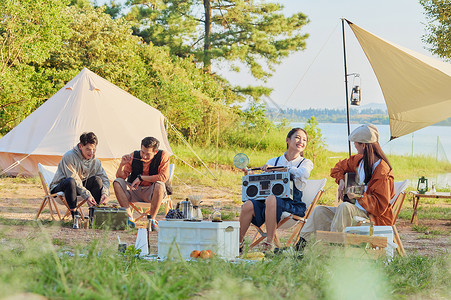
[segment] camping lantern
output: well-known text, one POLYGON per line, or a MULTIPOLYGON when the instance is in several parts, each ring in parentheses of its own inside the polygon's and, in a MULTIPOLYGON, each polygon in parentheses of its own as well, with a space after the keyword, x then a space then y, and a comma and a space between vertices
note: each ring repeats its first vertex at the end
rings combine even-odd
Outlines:
POLYGON ((417 190, 419 193, 420 194, 425 194, 427 192, 428 188, 428 179, 423 176, 421 177, 420 177, 418 181, 417 190))
POLYGON ((347 74, 349 75, 355 76, 353 78, 353 87, 351 91, 350 102, 351 105, 360 106, 361 100, 361 87, 360 89, 361 81, 360 74, 356 73, 347 74))
MULTIPOLYGON (((353 73, 347 74, 346 71, 346 58, 345 61, 345 76, 346 98, 346 109, 347 121, 347 125, 348 137, 350 134, 350 117, 349 104, 359 106, 361 101, 361 91, 360 87, 361 83, 360 74, 358 73, 353 73), (348 76, 353 76, 353 85, 352 83, 353 88, 352 88, 350 97, 348 98, 349 93, 348 82, 348 76), (357 84, 356 82, 356 78, 358 78, 357 84)), ((349 156, 351 156, 351 143, 348 139, 348 142, 349 156)))
POLYGON ((352 90, 351 95, 351 105, 360 106, 361 98, 361 90, 359 85, 355 85, 352 90))

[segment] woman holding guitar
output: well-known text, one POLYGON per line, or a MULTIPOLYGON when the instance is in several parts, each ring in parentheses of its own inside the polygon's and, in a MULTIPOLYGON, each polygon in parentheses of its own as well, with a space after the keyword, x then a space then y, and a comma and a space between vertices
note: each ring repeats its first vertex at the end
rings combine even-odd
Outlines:
POLYGON ((394 195, 394 178, 392 172, 392 168, 378 141, 379 135, 376 126, 370 124, 360 126, 353 131, 348 138, 354 145, 358 153, 338 162, 331 170, 330 176, 339 184, 338 189, 339 200, 348 199, 337 207, 317 206, 301 231, 300 238, 297 247, 302 248, 310 234, 318 230, 327 231, 343 232, 345 228, 352 225, 352 221, 354 216, 362 217, 370 220, 376 225, 391 225, 393 220, 393 213, 390 205, 390 201, 394 195), (351 189, 345 190, 345 174, 354 172, 358 188, 362 190, 361 194, 355 192, 351 189))

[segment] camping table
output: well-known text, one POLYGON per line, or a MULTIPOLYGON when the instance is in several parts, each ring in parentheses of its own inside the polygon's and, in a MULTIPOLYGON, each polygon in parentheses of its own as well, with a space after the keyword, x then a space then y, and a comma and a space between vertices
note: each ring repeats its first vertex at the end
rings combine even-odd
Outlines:
POLYGON ((411 218, 411 222, 412 224, 415 219, 415 224, 419 223, 418 222, 417 217, 417 207, 419 203, 420 198, 434 198, 451 199, 451 193, 449 192, 434 192, 436 193, 427 192, 424 194, 420 194, 419 192, 415 191, 411 191, 408 193, 412 194, 413 210, 412 216, 411 218))

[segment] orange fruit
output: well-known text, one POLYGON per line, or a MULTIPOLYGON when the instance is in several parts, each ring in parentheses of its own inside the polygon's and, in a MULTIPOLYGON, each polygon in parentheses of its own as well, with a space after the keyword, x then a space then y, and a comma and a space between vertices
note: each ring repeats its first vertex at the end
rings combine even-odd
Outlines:
POLYGON ((193 250, 190 255, 190 257, 195 258, 199 257, 200 253, 201 252, 197 250, 193 250))
POLYGON ((203 259, 206 259, 211 257, 209 252, 205 251, 207 250, 202 250, 200 253, 199 257, 203 259))

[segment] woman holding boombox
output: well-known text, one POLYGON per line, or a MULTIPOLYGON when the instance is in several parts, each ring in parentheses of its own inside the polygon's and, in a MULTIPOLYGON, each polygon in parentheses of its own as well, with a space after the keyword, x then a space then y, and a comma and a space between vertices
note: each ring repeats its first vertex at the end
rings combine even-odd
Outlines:
POLYGON ((308 138, 307 132, 301 128, 293 128, 288 134, 286 138, 287 150, 283 155, 271 159, 260 169, 265 172, 272 167, 287 167, 287 171, 294 176, 294 185, 293 200, 289 199, 285 199, 271 195, 264 200, 248 200, 242 205, 240 217, 240 251, 243 246, 244 237, 251 223, 258 227, 266 223, 267 234, 266 241, 262 243, 262 251, 273 251, 274 248, 273 241, 277 225, 281 218, 282 212, 286 211, 300 217, 305 216, 306 206, 302 199, 302 191, 313 168, 313 163, 308 159, 303 156, 305 147, 307 146, 308 138))

